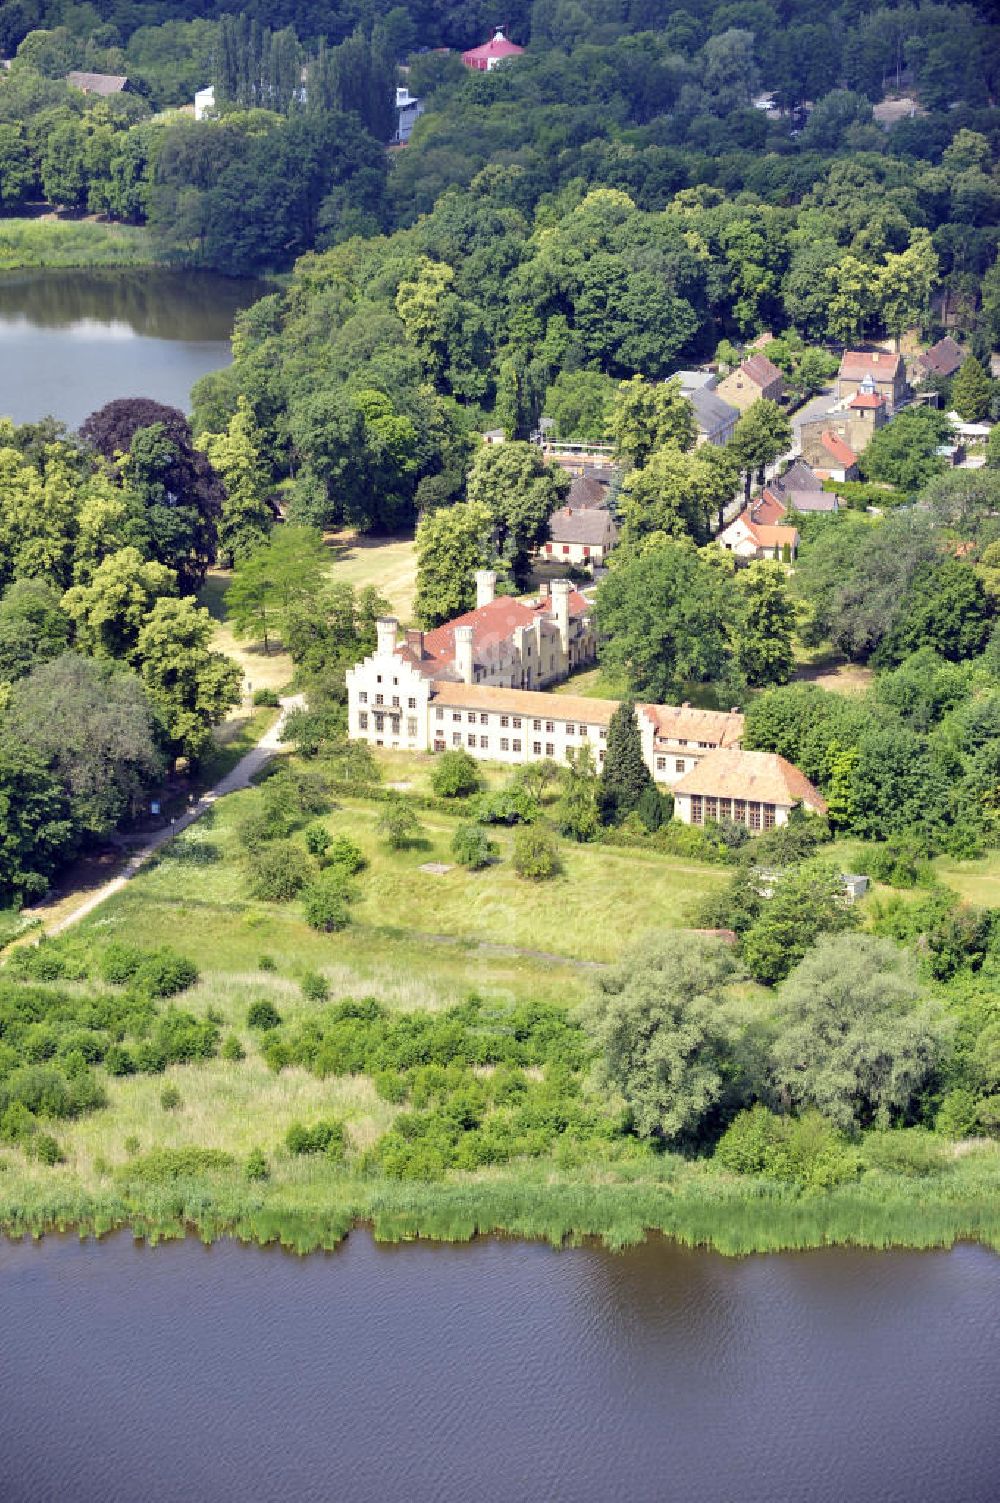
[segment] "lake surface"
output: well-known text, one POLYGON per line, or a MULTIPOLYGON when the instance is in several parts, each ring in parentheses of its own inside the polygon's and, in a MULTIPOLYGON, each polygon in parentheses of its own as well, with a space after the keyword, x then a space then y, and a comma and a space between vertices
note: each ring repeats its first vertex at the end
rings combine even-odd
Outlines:
POLYGON ((655 1241, 617 1256, 591 1246, 565 1251, 511 1242, 382 1248, 358 1232, 335 1254, 298 1258, 273 1250, 185 1242, 145 1249, 121 1234, 99 1245, 62 1239, 0 1247, 0 1494, 7 1503, 158 1503, 162 1500, 335 1500, 422 1503, 426 1500, 621 1500, 625 1503, 994 1503, 1000 1489, 1000 1257, 974 1246, 943 1253, 871 1253, 837 1250, 733 1261, 655 1241))
POLYGON ((230 363, 229 338, 236 313, 271 289, 253 280, 233 280, 206 273, 111 269, 87 271, 40 270, 0 274, 0 414, 24 423, 51 414, 74 428, 93 410, 116 397, 148 396, 188 411, 191 387, 203 374, 230 363))

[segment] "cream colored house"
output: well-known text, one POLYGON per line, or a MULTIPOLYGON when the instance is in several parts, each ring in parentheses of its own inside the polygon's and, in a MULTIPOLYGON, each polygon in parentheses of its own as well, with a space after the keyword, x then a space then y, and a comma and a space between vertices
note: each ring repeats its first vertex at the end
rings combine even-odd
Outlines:
POLYGON ((781 401, 783 393, 783 376, 781 370, 763 354, 758 352, 749 357, 719 383, 716 389, 719 397, 743 413, 759 399, 764 398, 777 402, 781 401))
POLYGON ((797 529, 790 525, 759 520, 757 507, 749 505, 717 536, 718 544, 738 558, 748 560, 767 559, 779 561, 795 561, 799 538, 797 529))
MULTIPOLYGON (((471 677, 427 676, 414 663, 409 643, 396 643, 396 622, 379 621, 379 642, 375 653, 347 673, 349 736, 374 746, 425 751, 461 748, 478 758, 516 764, 548 759, 564 762, 571 751, 588 743, 598 768, 603 762, 609 724, 617 702, 494 685, 471 677)), ((671 787, 709 751, 740 745, 745 718, 738 711, 720 712, 681 706, 636 705, 644 759, 656 782, 671 787)), ((462 635, 462 663, 468 666, 467 638, 462 635)))
POLYGON ((688 824, 701 825, 709 821, 733 821, 745 825, 754 833, 786 824, 793 808, 800 806, 814 813, 826 814, 827 806, 820 794, 800 770, 781 756, 763 752, 721 748, 698 759, 696 766, 676 783, 673 790, 675 817, 688 824))
POLYGON ((567 506, 556 510, 549 519, 549 538, 538 551, 539 557, 549 562, 593 570, 594 566, 602 564, 615 545, 618 536, 616 524, 607 509, 600 507, 574 509, 567 506))

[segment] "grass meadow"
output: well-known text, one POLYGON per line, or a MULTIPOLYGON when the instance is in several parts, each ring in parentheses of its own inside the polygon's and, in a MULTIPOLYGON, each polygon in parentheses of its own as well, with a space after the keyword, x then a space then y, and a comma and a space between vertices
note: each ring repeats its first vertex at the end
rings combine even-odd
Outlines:
POLYGON ((143 228, 84 220, 65 220, 47 218, 0 218, 0 271, 36 268, 134 267, 155 264, 148 231, 143 228))

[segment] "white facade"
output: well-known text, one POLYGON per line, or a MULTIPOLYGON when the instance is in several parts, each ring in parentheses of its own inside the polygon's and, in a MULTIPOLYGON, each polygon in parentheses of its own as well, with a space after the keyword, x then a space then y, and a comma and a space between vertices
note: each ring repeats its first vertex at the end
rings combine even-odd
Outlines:
POLYGON ((195 92, 194 101, 194 112, 196 121, 203 121, 215 108, 215 90, 213 84, 195 92))
POLYGON ((753 833, 786 824, 793 806, 761 800, 735 799, 682 793, 674 794, 674 817, 687 824, 701 825, 710 820, 731 820, 748 826, 753 833))

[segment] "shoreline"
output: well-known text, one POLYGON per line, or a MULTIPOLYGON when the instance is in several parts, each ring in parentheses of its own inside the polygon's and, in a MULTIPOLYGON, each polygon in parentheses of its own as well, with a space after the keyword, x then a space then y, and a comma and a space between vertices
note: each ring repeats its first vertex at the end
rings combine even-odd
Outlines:
POLYGON ((53 1193, 38 1195, 41 1185, 22 1183, 20 1196, 0 1178, 0 1236, 12 1241, 56 1235, 101 1238, 124 1230, 149 1245, 194 1236, 207 1245, 225 1239, 262 1247, 278 1246, 301 1255, 335 1249, 355 1230, 367 1229, 377 1243, 396 1244, 410 1241, 464 1243, 489 1236, 566 1247, 592 1240, 615 1252, 658 1235, 687 1248, 702 1248, 729 1257, 816 1250, 837 1245, 878 1251, 947 1249, 968 1242, 1000 1254, 1000 1175, 995 1188, 984 1197, 968 1186, 963 1194, 897 1177, 820 1194, 786 1195, 758 1181, 718 1186, 701 1198, 677 1193, 670 1185, 534 1185, 508 1178, 480 1184, 348 1180, 332 1186, 324 1205, 269 1202, 241 1185, 216 1186, 203 1179, 147 1187, 147 1194, 93 1193, 72 1184, 50 1187, 53 1193))
POLYGON ((163 268, 153 255, 151 237, 145 227, 81 219, 74 220, 14 217, 0 219, 0 273, 49 269, 74 270, 147 268, 163 268))

